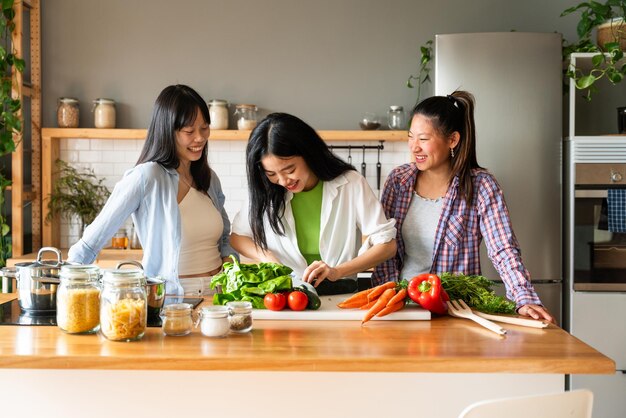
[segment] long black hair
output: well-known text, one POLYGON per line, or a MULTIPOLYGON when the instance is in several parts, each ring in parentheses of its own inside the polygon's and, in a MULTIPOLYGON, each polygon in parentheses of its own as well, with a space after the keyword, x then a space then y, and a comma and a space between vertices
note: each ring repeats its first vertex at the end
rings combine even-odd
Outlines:
POLYGON ((270 154, 279 157, 288 158, 298 156, 302 157, 312 172, 322 181, 328 181, 334 179, 346 171, 355 170, 353 166, 342 160, 332 153, 326 144, 313 128, 297 117, 286 113, 272 113, 262 120, 252 132, 247 145, 246 153, 248 184, 250 201, 249 220, 255 244, 264 250, 267 249, 266 231, 263 226, 264 214, 268 217, 272 230, 279 235, 284 235, 284 227, 281 219, 284 213, 286 189, 279 185, 272 183, 267 177, 261 163, 261 159, 270 154))
POLYGON ((473 197, 473 185, 471 177, 471 170, 475 168, 482 168, 477 164, 476 149, 476 139, 474 115, 475 99, 471 93, 464 91, 455 91, 449 96, 433 96, 422 101, 413 109, 412 117, 419 114, 429 119, 434 129, 445 138, 449 138, 454 132, 459 132, 460 140, 453 150, 454 154, 451 158, 451 165, 452 171, 450 181, 455 176, 459 176, 459 193, 470 205, 473 197))
MULTIPOLYGON (((194 89, 185 85, 171 85, 162 90, 156 99, 145 143, 136 165, 147 162, 156 162, 167 168, 178 168, 180 163, 176 150, 176 132, 194 123, 199 109, 206 123, 210 123, 209 111, 205 101, 194 89)), ((197 189, 203 191, 208 190, 210 183, 210 170, 207 157, 207 145, 205 145, 200 159, 191 162, 190 171, 197 189)))

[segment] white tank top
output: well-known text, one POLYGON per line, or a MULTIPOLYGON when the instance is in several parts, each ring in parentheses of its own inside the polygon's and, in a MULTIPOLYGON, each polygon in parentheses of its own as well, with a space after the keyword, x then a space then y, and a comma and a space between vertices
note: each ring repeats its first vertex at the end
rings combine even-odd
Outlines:
POLYGON ((207 194, 191 187, 187 194, 179 204, 179 208, 181 219, 181 245, 179 257, 179 275, 187 275, 203 273, 214 270, 222 265, 222 260, 218 244, 223 232, 223 221, 221 215, 207 194))

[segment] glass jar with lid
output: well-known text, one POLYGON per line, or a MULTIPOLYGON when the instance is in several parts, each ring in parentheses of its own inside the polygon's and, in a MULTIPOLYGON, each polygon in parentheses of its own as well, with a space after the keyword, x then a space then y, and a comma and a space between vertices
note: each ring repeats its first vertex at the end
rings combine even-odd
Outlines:
POLYGON ((186 303, 176 303, 167 305, 162 308, 160 316, 162 321, 162 330, 165 335, 176 336, 181 336, 188 335, 191 331, 193 326, 192 311, 193 305, 186 303))
POLYGON ((116 124, 116 117, 115 100, 103 98, 99 98, 93 101, 94 105, 93 111, 94 113, 94 124, 95 128, 115 128, 116 124))
POLYGON ((230 332, 229 313, 229 309, 225 306, 210 306, 202 308, 199 317, 200 326, 202 334, 208 337, 224 337, 230 332))
POLYGON ((224 130, 228 129, 229 120, 228 109, 228 105, 227 101, 219 99, 214 99, 209 102, 210 128, 216 130, 224 130))
POLYGON ((407 130, 407 128, 403 106, 390 106, 390 107, 387 113, 388 115, 388 125, 389 129, 394 130, 407 130))
POLYGON ((236 105, 235 118, 236 116, 237 126, 238 130, 251 130, 255 128, 257 124, 257 115, 258 109, 256 105, 250 104, 240 104, 236 105))
POLYGON ((229 316, 230 330, 236 333, 245 333, 252 330, 252 304, 248 301, 232 301, 226 303, 226 307, 229 309, 229 316))
POLYGON ((112 238, 111 243, 111 248, 116 249, 124 249, 128 248, 128 238, 127 233, 125 229, 121 228, 116 232, 112 238))
POLYGON ((144 335, 147 323, 147 303, 146 280, 142 269, 112 269, 105 270, 102 278, 103 286, 100 302, 100 316, 101 332, 107 339, 115 341, 132 341, 141 339, 144 335))
POLYGON ((97 332, 100 322, 100 287, 99 283, 100 273, 99 267, 95 265, 62 265, 59 275, 60 282, 57 292, 57 310, 56 317, 59 328, 68 333, 75 334, 87 334, 97 332))
POLYGON ((62 97, 58 99, 57 112, 57 123, 59 128, 77 128, 79 125, 79 103, 77 99, 73 98, 66 97, 62 97))

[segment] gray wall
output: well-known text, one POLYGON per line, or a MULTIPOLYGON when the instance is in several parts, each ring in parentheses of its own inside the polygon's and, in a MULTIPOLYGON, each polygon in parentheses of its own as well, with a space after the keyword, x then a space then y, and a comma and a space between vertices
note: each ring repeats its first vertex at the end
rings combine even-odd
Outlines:
MULTIPOLYGON (((56 127, 56 99, 62 95, 80 99, 81 127, 93 127, 91 101, 99 97, 113 98, 118 104, 118 128, 147 128, 153 102, 162 88, 173 83, 190 84, 206 99, 223 98, 232 103, 255 103, 264 112, 286 111, 300 116, 318 129, 358 129, 357 121, 362 113, 372 111, 384 115, 389 105, 400 104, 408 108, 415 102, 415 91, 404 86, 408 75, 417 71, 419 46, 437 33, 508 31, 561 32, 568 40, 574 37, 576 17, 559 18, 560 12, 579 1, 547 0, 314 0, 178 0, 52 0, 42 2, 43 122, 46 127, 56 127)), ((430 84, 421 97, 433 94, 430 84)))

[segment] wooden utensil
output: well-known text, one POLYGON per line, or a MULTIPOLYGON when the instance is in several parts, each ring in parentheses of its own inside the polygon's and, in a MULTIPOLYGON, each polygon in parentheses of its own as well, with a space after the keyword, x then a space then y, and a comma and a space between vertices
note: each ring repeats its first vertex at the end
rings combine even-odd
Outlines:
POLYGON ((460 300, 452 300, 447 302, 448 308, 448 313, 453 316, 461 318, 469 319, 494 332, 500 335, 505 335, 507 332, 507 330, 494 323, 475 314, 472 311, 469 307, 463 300, 459 299, 460 300))

